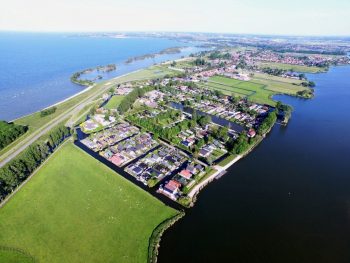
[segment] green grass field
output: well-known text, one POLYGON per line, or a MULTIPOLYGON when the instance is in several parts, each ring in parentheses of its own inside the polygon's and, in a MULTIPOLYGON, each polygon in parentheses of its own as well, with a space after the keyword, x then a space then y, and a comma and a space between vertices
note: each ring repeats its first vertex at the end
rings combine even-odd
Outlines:
POLYGON ((261 62, 257 64, 262 68, 266 67, 270 67, 270 68, 286 70, 298 72, 307 73, 317 73, 324 72, 327 70, 324 68, 312 66, 310 66, 294 65, 281 63, 267 62, 261 62))
MULTIPOLYGON (((250 81, 241 81, 225 77, 220 76, 217 76, 210 78, 211 83, 212 82, 219 83, 227 88, 231 87, 232 92, 234 93, 238 90, 244 92, 250 92, 248 96, 247 94, 248 99, 255 102, 264 104, 275 105, 275 103, 271 98, 271 97, 274 93, 272 91, 266 90, 264 85, 250 81)), ((226 94, 230 95, 229 93, 226 94)))
POLYGON ((307 88, 300 86, 301 81, 279 77, 272 76, 264 74, 255 73, 253 77, 250 81, 242 81, 221 76, 215 76, 210 78, 209 82, 201 84, 203 86, 211 89, 218 90, 222 92, 227 95, 235 94, 236 96, 245 97, 254 102, 265 104, 268 104, 274 106, 276 102, 272 100, 272 95, 282 93, 292 95, 296 95, 297 92, 307 88))
POLYGON ((116 109, 119 105, 123 99, 124 97, 125 96, 114 95, 108 102, 105 106, 106 109, 116 109))
POLYGON ((6 248, 7 247, 4 248, 0 247, 0 258, 1 262, 8 263, 35 263, 35 259, 32 257, 23 253, 20 251, 18 251, 6 248))
MULTIPOLYGON (((175 215, 178 212, 166 206, 150 195, 137 187, 76 147, 69 141, 58 150, 38 172, 0 211, 0 245, 21 250, 35 258, 39 262, 61 263, 94 262, 146 262, 147 258, 149 238, 154 228, 163 221, 175 215)), ((26 259, 22 260, 18 254, 0 250, 0 262, 24 263, 26 259)))

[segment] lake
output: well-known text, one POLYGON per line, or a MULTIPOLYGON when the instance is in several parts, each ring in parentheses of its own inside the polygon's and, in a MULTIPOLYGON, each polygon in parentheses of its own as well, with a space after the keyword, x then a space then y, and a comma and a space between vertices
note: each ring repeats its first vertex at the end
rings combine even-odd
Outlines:
POLYGON ((176 59, 202 49, 195 48, 194 44, 159 38, 126 38, 86 37, 60 33, 28 33, 0 32, 0 120, 11 120, 42 109, 69 97, 83 90, 85 88, 70 82, 70 76, 74 73, 89 68, 112 63, 117 63, 117 71, 108 74, 108 78, 118 76, 164 61, 176 59), (167 48, 180 46, 189 46, 178 54, 167 54, 151 59, 147 59, 126 65, 124 63, 128 58, 151 53, 156 53, 167 48))
POLYGON ((285 96, 279 96, 275 98, 293 106, 295 110, 287 127, 277 125, 262 143, 253 152, 230 168, 221 179, 213 182, 201 192, 194 208, 187 210, 186 216, 164 233, 161 244, 158 263, 184 262, 192 262, 286 263, 319 262, 346 263, 350 262, 350 120, 350 66, 332 68, 326 74, 308 75, 309 79, 315 81, 317 85, 314 99, 306 100, 285 96))

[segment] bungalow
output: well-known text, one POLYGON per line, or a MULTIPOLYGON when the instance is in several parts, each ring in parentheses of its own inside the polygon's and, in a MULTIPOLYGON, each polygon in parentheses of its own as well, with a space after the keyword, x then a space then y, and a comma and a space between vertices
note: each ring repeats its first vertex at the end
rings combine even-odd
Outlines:
POLYGON ((149 159, 153 162, 159 162, 161 159, 161 157, 156 154, 152 154, 151 158, 149 159))
POLYGON ((256 131, 254 129, 250 129, 247 134, 248 137, 251 138, 255 137, 256 135, 256 131))
POLYGON ((163 193, 169 196, 174 199, 177 199, 177 196, 176 196, 179 192, 180 186, 181 188, 181 183, 178 182, 174 180, 170 180, 164 187, 163 189, 163 193))
POLYGON ((204 169, 204 167, 202 165, 198 164, 194 167, 199 171, 203 171, 204 169))
POLYGON ((179 175, 188 180, 190 180, 192 176, 192 174, 189 170, 186 169, 182 170, 179 174, 179 175))
POLYGON ((199 155, 206 158, 207 157, 210 155, 211 151, 209 151, 205 149, 201 149, 199 153, 199 155))
POLYGON ((121 155, 117 154, 113 155, 110 159, 109 157, 109 161, 110 161, 114 164, 118 166, 122 166, 120 165, 125 162, 125 157, 121 155))
POLYGON ((187 170, 192 174, 194 175, 198 172, 194 165, 191 165, 191 164, 187 166, 186 170, 187 170))
POLYGON ((132 173, 137 176, 141 174, 143 170, 142 169, 142 168, 138 166, 134 166, 131 170, 132 173))
POLYGON ((186 140, 181 142, 184 146, 189 147, 190 147, 190 142, 189 142, 186 140))

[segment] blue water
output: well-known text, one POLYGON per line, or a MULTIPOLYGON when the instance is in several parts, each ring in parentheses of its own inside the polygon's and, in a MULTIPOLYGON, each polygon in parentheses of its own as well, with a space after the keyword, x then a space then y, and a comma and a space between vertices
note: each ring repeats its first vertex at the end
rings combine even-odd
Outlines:
POLYGON ((204 262, 271 263, 350 263, 350 138, 347 133, 350 129, 350 81, 350 66, 331 67, 330 72, 314 75, 308 74, 309 79, 316 82, 315 97, 310 101, 287 96, 278 96, 274 98, 294 106, 294 111, 287 127, 277 125, 258 147, 246 157, 231 167, 221 179, 213 182, 200 193, 195 207, 186 212, 186 216, 168 230, 162 238, 158 262, 163 263, 179 262, 185 258, 191 263, 204 262))
POLYGON ((128 38, 120 39, 97 37, 81 37, 65 34, 0 32, 0 119, 11 120, 44 108, 83 90, 83 87, 70 83, 70 77, 74 72, 99 65, 105 65, 111 63, 116 63, 118 68, 112 75, 121 75, 162 61, 175 59, 196 51, 196 48, 189 47, 179 54, 165 55, 125 65, 124 61, 131 57, 158 52, 166 48, 177 46, 190 46, 192 45, 177 41, 157 38, 128 38))

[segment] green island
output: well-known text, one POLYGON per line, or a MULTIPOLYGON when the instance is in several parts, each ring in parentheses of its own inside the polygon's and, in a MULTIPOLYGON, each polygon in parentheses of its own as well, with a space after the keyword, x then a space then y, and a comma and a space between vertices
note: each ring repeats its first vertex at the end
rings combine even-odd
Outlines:
POLYGON ((168 48, 164 49, 157 53, 147 54, 139 56, 129 58, 129 59, 124 62, 127 64, 129 64, 133 62, 147 59, 154 58, 157 56, 167 54, 176 54, 181 52, 181 47, 170 47, 172 48, 168 48))

